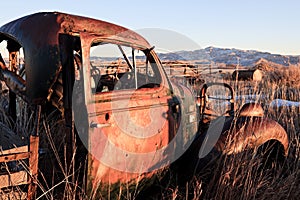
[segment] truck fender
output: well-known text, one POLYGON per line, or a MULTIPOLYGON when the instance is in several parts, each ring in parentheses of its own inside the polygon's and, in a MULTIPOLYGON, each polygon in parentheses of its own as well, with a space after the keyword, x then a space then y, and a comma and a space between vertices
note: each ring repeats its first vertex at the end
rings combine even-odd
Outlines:
POLYGON ((226 154, 236 154, 241 152, 247 149, 257 148, 269 141, 274 140, 279 142, 283 147, 284 151, 284 155, 287 156, 288 152, 289 140, 286 132, 282 126, 275 121, 270 119, 261 117, 252 116, 250 117, 240 117, 236 120, 232 120, 230 127, 225 125, 221 134, 215 146, 215 148, 222 152, 226 154))

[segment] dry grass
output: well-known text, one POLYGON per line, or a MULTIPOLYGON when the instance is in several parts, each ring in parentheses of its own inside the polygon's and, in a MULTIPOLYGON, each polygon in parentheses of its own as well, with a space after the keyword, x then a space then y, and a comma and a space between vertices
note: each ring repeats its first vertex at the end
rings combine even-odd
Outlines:
MULTIPOLYGON (((193 179, 187 182, 189 186, 188 190, 184 188, 180 190, 173 190, 176 195, 177 199, 198 199, 200 193, 200 199, 298 199, 300 195, 299 187, 300 183, 300 127, 300 112, 299 107, 286 107, 275 108, 268 106, 273 99, 282 99, 300 102, 300 83, 299 79, 300 71, 297 67, 276 72, 281 77, 277 80, 265 79, 263 83, 245 82, 233 82, 229 83, 234 87, 237 96, 249 95, 249 92, 256 95, 254 101, 260 103, 264 106, 266 116, 277 121, 284 127, 288 134, 290 142, 289 147, 289 153, 287 157, 275 159, 270 165, 265 164, 263 157, 255 155, 252 151, 246 151, 238 155, 230 156, 222 155, 214 162, 201 169, 200 172, 195 175, 193 179)), ((236 110, 245 103, 245 99, 240 99, 236 105, 236 110)))
MULTIPOLYGON (((300 69, 293 67, 289 69, 287 68, 277 71, 272 71, 267 74, 267 78, 261 83, 249 82, 228 82, 234 87, 237 96, 254 94, 255 96, 252 101, 260 103, 264 106, 266 116, 279 122, 287 132, 290 140, 288 157, 284 158, 280 157, 276 158, 270 163, 266 163, 264 157, 258 153, 254 154, 255 151, 246 151, 240 154, 231 156, 225 155, 221 155, 215 160, 204 167, 194 175, 192 179, 187 181, 183 184, 177 179, 171 176, 169 178, 171 183, 166 184, 168 189, 160 190, 161 194, 152 199, 298 199, 300 195, 299 187, 300 183, 300 114, 299 107, 289 107, 287 106, 278 108, 269 106, 270 102, 275 99, 281 99, 300 102, 300 82, 298 77, 300 76, 300 69), (269 80, 276 74, 278 79, 269 80)), ((241 98, 236 103, 236 110, 247 101, 241 98)))
MULTIPOLYGON (((273 99, 285 99, 295 101, 300 101, 300 70, 296 68, 291 68, 290 70, 284 69, 280 72, 271 71, 268 75, 268 79, 261 83, 245 82, 239 83, 233 82, 229 83, 234 87, 237 95, 242 95, 249 94, 248 87, 252 88, 251 94, 256 94, 254 101, 261 103, 266 111, 265 115, 277 121, 284 127, 288 134, 290 141, 288 157, 276 160, 267 166, 263 161, 263 157, 258 154, 253 154, 253 151, 246 151, 240 154, 231 156, 223 155, 219 156, 213 161, 203 167, 189 180, 179 180, 178 172, 171 171, 163 179, 159 176, 154 184, 149 186, 147 190, 141 189, 145 186, 138 185, 133 190, 122 188, 116 196, 119 199, 298 199, 300 192, 299 188, 300 182, 300 121, 299 108, 292 107, 272 108, 268 106, 273 99)), ((44 116, 40 127, 41 133, 41 148, 47 151, 40 156, 40 166, 37 199, 88 199, 85 195, 83 189, 79 186, 81 181, 76 172, 76 167, 66 168, 65 157, 65 139, 60 133, 63 129, 61 121, 55 113, 46 117, 44 116), (51 165, 51 169, 46 168, 51 165)), ((17 130, 32 130, 21 120, 18 125, 17 130)), ((5 114, 1 114, 0 118, 2 122, 10 123, 5 114)), ((236 103, 237 109, 246 101, 243 99, 236 103)), ((72 166, 76 166, 73 161, 72 166)))

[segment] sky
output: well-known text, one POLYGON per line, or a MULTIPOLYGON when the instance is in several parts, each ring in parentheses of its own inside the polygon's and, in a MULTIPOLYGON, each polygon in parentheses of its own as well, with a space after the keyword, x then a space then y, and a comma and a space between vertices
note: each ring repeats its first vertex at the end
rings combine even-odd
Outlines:
MULTIPOLYGON (((37 12, 46 11, 57 11, 86 16, 107 21, 118 24, 139 32, 139 30, 166 30, 166 33, 176 33, 180 37, 171 41, 172 37, 168 37, 170 43, 179 42, 183 36, 189 40, 197 44, 196 46, 203 48, 210 46, 226 48, 234 48, 246 50, 257 50, 261 51, 287 55, 300 55, 300 10, 300 1, 284 0, 253 0, 249 1, 235 0, 194 0, 168 1, 158 0, 144 1, 140 0, 120 1, 105 0, 107 1, 85 0, 81 1, 75 0, 63 0, 59 1, 52 0, 34 1, 36 0, 16 1, 5 1, 1 2, 0 26, 14 19, 37 12)), ((159 43, 157 41, 151 40, 150 42, 159 43)), ((153 33, 162 33, 158 31, 153 33)))

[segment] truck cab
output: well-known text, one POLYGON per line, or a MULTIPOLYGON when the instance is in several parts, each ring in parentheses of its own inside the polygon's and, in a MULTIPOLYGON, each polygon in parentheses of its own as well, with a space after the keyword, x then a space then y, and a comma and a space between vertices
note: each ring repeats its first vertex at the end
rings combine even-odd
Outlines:
MULTIPOLYGON (((100 194, 96 191, 108 190, 155 177, 156 173, 161 173, 172 163, 184 154, 193 143, 197 147, 193 155, 198 155, 198 150, 206 145, 198 142, 199 135, 203 134, 209 142, 210 133, 219 130, 219 135, 211 146, 215 146, 222 152, 230 154, 243 151, 244 147, 254 148, 272 139, 278 140, 283 146, 286 154, 288 146, 288 138, 283 128, 274 121, 265 119, 261 116, 242 115, 234 120, 233 92, 229 85, 216 84, 227 87, 232 94, 229 100, 230 109, 225 116, 216 116, 213 120, 205 121, 203 116, 208 114, 207 91, 211 84, 206 84, 198 91, 169 79, 153 47, 140 35, 124 27, 100 20, 58 12, 47 12, 29 15, 6 24, 0 27, 0 42, 6 46, 6 53, 1 51, 0 62, 0 78, 9 89, 8 105, 6 111, 12 124, 22 121, 20 111, 27 105, 33 117, 34 130, 26 136, 39 137, 40 129, 47 118, 42 116, 48 116, 54 110, 59 113, 58 121, 62 121, 64 125, 62 129, 52 133, 52 137, 63 138, 64 151, 62 155, 66 165, 63 180, 69 179, 69 173, 76 173, 80 172, 85 191, 91 196, 100 194), (226 147, 226 139, 231 134, 238 137, 226 147), (233 123, 237 125, 235 130, 230 129, 233 123)), ((30 155, 35 155, 34 159, 38 164, 38 139, 33 143, 24 140, 36 149, 29 148, 30 155)), ((30 184, 37 185, 37 164, 32 171, 30 165, 28 172, 34 172, 30 184)), ((30 187, 32 194, 35 187, 30 187)), ((256 106, 248 105, 247 109, 256 106)))
POLYGON ((129 182, 140 176, 144 178, 152 176, 158 170, 162 170, 183 154, 196 136, 198 128, 199 114, 195 96, 192 89, 179 84, 172 83, 168 78, 154 49, 143 37, 128 29, 120 26, 99 20, 57 12, 51 13, 39 13, 23 17, 0 27, 0 40, 6 44, 7 52, 1 55, 9 55, 9 60, 2 59, 1 66, 1 78, 6 84, 9 89, 9 107, 7 111, 13 122, 18 121, 20 99, 33 108, 40 105, 41 113, 49 113, 53 108, 59 110, 66 127, 59 134, 63 134, 65 139, 66 159, 68 167, 72 166, 72 158, 76 148, 76 141, 85 147, 87 160, 86 180, 89 192, 98 188, 100 183, 104 185, 129 182))

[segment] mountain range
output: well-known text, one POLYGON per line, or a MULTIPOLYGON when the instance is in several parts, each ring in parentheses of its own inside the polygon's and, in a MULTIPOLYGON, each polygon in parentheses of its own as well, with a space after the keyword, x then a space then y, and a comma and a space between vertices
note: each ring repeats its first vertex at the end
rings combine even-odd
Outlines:
POLYGON ((300 56, 295 56, 275 54, 253 50, 241 50, 233 48, 226 48, 208 47, 204 49, 195 50, 191 51, 180 51, 172 53, 158 53, 159 57, 164 61, 168 60, 169 61, 175 60, 192 61, 200 63, 213 63, 217 65, 237 65, 253 67, 255 64, 261 60, 283 66, 300 65, 300 56))

